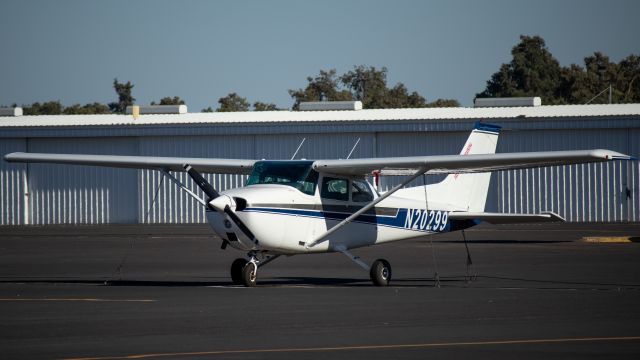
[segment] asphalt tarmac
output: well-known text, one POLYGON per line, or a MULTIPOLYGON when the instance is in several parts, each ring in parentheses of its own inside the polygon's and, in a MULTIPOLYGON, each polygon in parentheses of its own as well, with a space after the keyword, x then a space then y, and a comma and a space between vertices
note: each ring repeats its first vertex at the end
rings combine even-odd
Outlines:
POLYGON ((393 267, 392 287, 378 288, 371 285, 368 274, 341 254, 306 255, 278 259, 260 270, 257 288, 233 287, 228 274, 231 262, 242 254, 232 249, 222 251, 207 226, 105 226, 0 228, 0 359, 315 359, 426 359, 493 359, 497 358, 544 359, 638 359, 640 348, 640 225, 567 224, 539 226, 483 227, 465 232, 472 263, 467 266, 467 253, 460 233, 353 250, 367 262, 386 257, 393 267), (622 239, 625 243, 589 243, 580 240, 587 235, 607 241, 622 239))

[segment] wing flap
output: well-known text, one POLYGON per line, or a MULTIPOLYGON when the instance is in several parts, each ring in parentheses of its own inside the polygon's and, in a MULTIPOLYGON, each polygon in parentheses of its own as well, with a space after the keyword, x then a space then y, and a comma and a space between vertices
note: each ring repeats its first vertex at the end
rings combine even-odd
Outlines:
POLYGON ((428 168, 427 174, 474 173, 548 166, 608 161, 613 160, 629 160, 630 156, 609 150, 596 149, 592 150, 529 152, 492 154, 456 155, 379 158, 337 160, 321 160, 314 162, 314 169, 319 172, 344 175, 366 175, 379 170, 386 175, 404 175, 411 171, 416 172, 420 167, 428 168))
POLYGON ((158 170, 163 169, 182 172, 185 171, 183 165, 188 164, 199 171, 206 173, 235 174, 250 174, 256 161, 243 159, 221 159, 174 157, 132 156, 100 155, 72 154, 61 154, 27 153, 16 152, 5 155, 5 160, 9 162, 46 163, 69 164, 125 168, 148 169, 158 170))
POLYGON ((552 222, 565 222, 564 218, 557 214, 552 212, 545 212, 537 214, 524 214, 502 213, 476 212, 451 212, 449 215, 449 219, 456 220, 479 220, 493 224, 514 224, 552 222))

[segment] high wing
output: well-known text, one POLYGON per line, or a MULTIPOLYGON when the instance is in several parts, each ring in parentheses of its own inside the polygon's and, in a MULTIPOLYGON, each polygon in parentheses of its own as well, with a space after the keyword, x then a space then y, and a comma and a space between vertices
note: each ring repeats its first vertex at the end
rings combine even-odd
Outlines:
POLYGON ((126 156, 106 155, 62 154, 28 153, 16 152, 5 155, 5 161, 12 162, 51 163, 85 165, 127 168, 145 169, 179 171, 184 172, 183 166, 187 163, 201 172, 208 173, 233 174, 250 174, 256 160, 236 159, 185 158, 179 157, 126 156))
MULTIPOLYGON (((608 161, 609 160, 629 160, 630 156, 609 150, 596 149, 590 150, 537 152, 463 155, 450 155, 374 158, 339 160, 319 160, 314 162, 313 167, 317 172, 345 175, 366 175, 379 170, 385 175, 404 175, 411 174, 422 168, 427 169, 426 174, 471 173, 558 165, 608 161)), ((73 154, 56 154, 15 152, 5 155, 5 161, 12 162, 53 163, 129 168, 184 171, 183 164, 189 164, 203 173, 250 174, 257 160, 237 159, 164 157, 73 154)))
POLYGON ((611 160, 629 160, 630 156, 609 150, 595 149, 591 150, 531 152, 490 154, 425 156, 403 157, 373 158, 338 160, 323 160, 315 161, 313 165, 314 169, 319 172, 343 175, 366 175, 379 170, 385 175, 407 175, 415 173, 419 169, 427 169, 426 174, 473 173, 525 168, 606 161, 611 160))
POLYGON ((449 215, 449 219, 460 220, 479 220, 493 224, 515 224, 530 223, 553 222, 565 222, 564 218, 557 214, 552 212, 545 212, 537 214, 498 213, 481 212, 451 212, 449 215))

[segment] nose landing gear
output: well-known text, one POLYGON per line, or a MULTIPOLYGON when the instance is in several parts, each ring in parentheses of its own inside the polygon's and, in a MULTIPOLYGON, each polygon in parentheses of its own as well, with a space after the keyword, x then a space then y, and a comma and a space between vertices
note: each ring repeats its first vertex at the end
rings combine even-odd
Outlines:
POLYGON ((246 287, 252 287, 256 285, 257 277, 257 273, 258 265, 253 261, 249 261, 244 267, 242 271, 242 284, 246 287))
POLYGON ((269 255, 252 251, 247 254, 248 260, 241 258, 234 260, 231 266, 231 278, 234 284, 239 285, 243 285, 246 287, 252 287, 256 285, 257 281, 257 269, 265 265, 279 257, 281 255, 269 255))

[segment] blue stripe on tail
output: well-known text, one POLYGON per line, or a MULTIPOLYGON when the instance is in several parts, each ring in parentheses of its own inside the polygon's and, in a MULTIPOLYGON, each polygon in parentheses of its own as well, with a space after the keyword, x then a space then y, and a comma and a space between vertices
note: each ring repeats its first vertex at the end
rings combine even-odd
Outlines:
POLYGON ((479 121, 475 123, 474 130, 479 130, 487 132, 489 132, 497 134, 499 133, 502 127, 498 125, 491 124, 485 123, 479 121))

